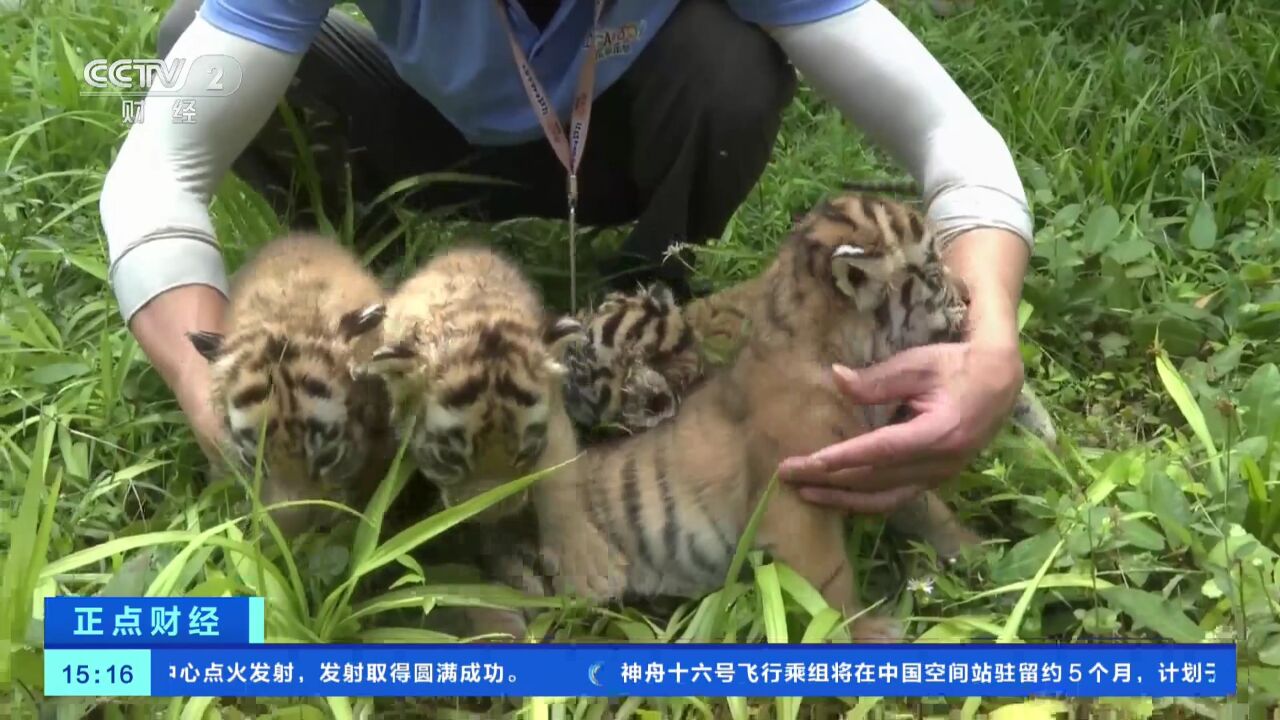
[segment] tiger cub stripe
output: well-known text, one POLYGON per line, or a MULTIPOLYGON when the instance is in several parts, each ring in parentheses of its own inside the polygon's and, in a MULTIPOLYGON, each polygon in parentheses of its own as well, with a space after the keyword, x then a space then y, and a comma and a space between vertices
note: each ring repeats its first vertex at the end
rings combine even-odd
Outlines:
MULTIPOLYGON (((227 450, 236 467, 249 474, 260 463, 264 472, 262 500, 266 503, 324 498, 355 506, 363 502, 386 473, 395 449, 388 419, 389 404, 384 387, 377 380, 352 378, 351 367, 369 356, 378 343, 376 329, 383 320, 383 288, 351 252, 330 238, 297 233, 266 243, 233 278, 225 333, 195 332, 188 335, 196 350, 211 363, 211 403, 224 424, 227 450)), ((294 534, 330 515, 304 506, 271 512, 286 536, 294 534)))
MULTIPOLYGON (((569 459, 576 453, 576 440, 562 399, 563 357, 567 346, 582 339, 581 326, 573 319, 547 317, 537 292, 511 261, 491 248, 463 246, 440 252, 397 289, 387 303, 383 331, 384 342, 359 371, 385 380, 392 396, 393 422, 399 433, 408 434, 408 448, 421 474, 440 489, 446 505, 454 505, 516 478, 569 459)), ((509 514, 522 507, 525 497, 514 497, 490 508, 478 518, 487 522, 509 514)))

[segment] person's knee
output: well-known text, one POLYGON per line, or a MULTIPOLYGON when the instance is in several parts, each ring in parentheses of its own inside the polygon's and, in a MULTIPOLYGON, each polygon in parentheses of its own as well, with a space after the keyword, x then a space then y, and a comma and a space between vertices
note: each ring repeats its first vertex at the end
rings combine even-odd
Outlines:
POLYGON ((668 37, 655 38, 655 43, 662 42, 664 51, 677 58, 687 73, 693 96, 702 106, 702 115, 713 127, 731 132, 738 127, 754 136, 762 130, 776 129, 783 111, 794 96, 797 82, 795 72, 778 44, 760 27, 742 20, 722 0, 687 0, 680 5, 662 34, 668 37))
POLYGON ((167 56, 181 35, 192 24, 203 0, 176 0, 160 21, 157 30, 157 56, 163 58, 167 56))
POLYGON ((732 42, 727 44, 725 56, 707 70, 715 74, 708 78, 707 113, 713 124, 719 127, 731 126, 760 130, 772 128, 771 135, 780 123, 781 115, 794 96, 798 79, 780 47, 761 28, 743 23, 732 42))
POLYGON ((720 135, 758 141, 770 147, 781 125, 782 114, 794 96, 797 79, 788 64, 768 64, 762 54, 757 65, 753 66, 754 79, 748 74, 727 73, 707 96, 703 110, 705 120, 713 136, 720 135))

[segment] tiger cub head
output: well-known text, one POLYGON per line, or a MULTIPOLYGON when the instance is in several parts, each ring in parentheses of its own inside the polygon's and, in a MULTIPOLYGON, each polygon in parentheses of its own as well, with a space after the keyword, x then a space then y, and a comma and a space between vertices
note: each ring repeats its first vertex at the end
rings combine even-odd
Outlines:
POLYGON ((948 271, 941 257, 935 233, 919 212, 902 202, 854 193, 844 193, 821 203, 801 219, 789 240, 797 273, 806 272, 828 288, 829 293, 852 307, 860 316, 869 318, 884 347, 877 349, 877 361, 908 347, 957 339, 963 332, 967 306, 967 291, 961 279, 948 271))
POLYGON ((539 320, 540 314, 519 307, 507 313, 486 305, 480 313, 462 311, 439 332, 388 339, 357 372, 384 379, 391 394, 395 426, 403 433, 411 423, 408 449, 422 474, 445 491, 446 503, 472 493, 458 486, 481 475, 480 484, 467 484, 474 491, 497 478, 515 479, 511 473, 532 471, 549 446, 549 435, 557 426, 556 414, 564 412, 561 387, 566 371, 563 361, 568 346, 583 339, 581 325, 569 317, 539 320))
POLYGON ((349 368, 358 346, 383 320, 383 305, 378 304, 350 310, 327 326, 281 318, 234 329, 227 336, 203 331, 187 335, 198 352, 212 364, 211 401, 224 421, 232 457, 247 474, 259 463, 274 485, 309 485, 331 490, 327 497, 342 499, 370 461, 376 444, 389 435, 386 391, 376 380, 353 378, 349 368))
POLYGON ((593 430, 603 425, 617 424, 629 432, 651 427, 675 415, 682 394, 701 373, 701 360, 692 326, 686 320, 671 290, 661 283, 653 283, 632 293, 612 292, 583 318, 587 341, 570 348, 566 362, 569 371, 565 379, 566 406, 575 423, 584 430, 593 430))

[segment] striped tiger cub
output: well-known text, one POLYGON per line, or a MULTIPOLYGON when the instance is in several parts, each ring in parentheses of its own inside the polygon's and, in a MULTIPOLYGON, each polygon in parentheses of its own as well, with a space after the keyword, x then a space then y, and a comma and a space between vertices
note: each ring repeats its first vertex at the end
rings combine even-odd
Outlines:
POLYGON ((674 416, 685 393, 703 374, 701 355, 693 329, 685 320, 671 290, 661 283, 654 283, 633 293, 612 292, 594 309, 584 312, 581 320, 585 330, 585 341, 570 346, 566 359, 565 398, 568 411, 583 436, 615 429, 631 433, 650 428, 674 416))
MULTIPOLYGON (((565 390, 571 413, 583 433, 600 424, 613 423, 628 434, 642 431, 675 415, 685 393, 711 369, 729 365, 750 335, 752 323, 785 324, 785 308, 777 303, 760 301, 770 286, 758 275, 679 309, 670 293, 657 284, 634 294, 615 293, 586 316, 587 341, 572 350, 565 390)), ((955 280, 932 291, 921 285, 889 298, 881 315, 875 318, 880 325, 869 341, 876 361, 922 342, 958 341, 963 339, 967 313, 963 285, 955 280), (936 313, 944 331, 927 338, 900 333, 900 324, 913 312, 936 313)), ((922 496, 889 517, 892 530, 927 541, 945 560, 954 560, 965 547, 979 542, 977 536, 950 522, 921 522, 919 518, 949 514, 935 507, 939 501, 933 496, 922 496)), ((1028 384, 1023 387, 1010 419, 1054 448, 1058 437, 1053 421, 1028 384)), ((873 428, 909 419, 904 405, 895 415, 876 407, 873 428)), ((924 266, 931 272, 946 272, 936 252, 924 266)), ((893 191, 897 186, 882 183, 873 187, 893 191)))
MULTIPOLYGON (((683 308, 684 320, 694 331, 702 348, 705 362, 712 366, 728 364, 741 347, 752 320, 752 308, 760 309, 755 299, 761 285, 759 278, 751 278, 712 295, 692 301, 683 308)), ((1053 451, 1058 451, 1058 433, 1055 422, 1030 384, 1024 383, 1010 415, 1011 421, 1040 440, 1053 451)), ((865 181, 842 183, 844 194, 859 194, 918 195, 918 189, 912 180, 865 181)), ((946 312, 951 324, 948 331, 932 342, 961 342, 966 336, 967 304, 959 304, 946 312)), ((893 421, 906 421, 907 417, 899 414, 893 421)), ((928 295, 913 301, 918 304, 928 300, 928 295)), ((909 344, 894 348, 894 352, 909 348, 909 344)), ((961 284, 960 294, 967 303, 967 297, 961 284)), ((898 297, 898 305, 910 301, 898 297)))
MULTIPOLYGON (((396 450, 388 419, 389 403, 384 386, 375 380, 353 378, 350 367, 368 357, 379 342, 375 330, 382 321, 383 288, 352 253, 332 239, 297 233, 267 243, 233 278, 226 333, 196 332, 187 336, 199 353, 211 363, 211 401, 225 424, 228 456, 249 474, 260 460, 263 470, 262 503, 326 498, 359 507, 387 472, 396 450)), ((270 513, 284 534, 292 536, 328 514, 305 506, 278 509, 270 513)))
MULTIPOLYGON (((783 458, 807 454, 870 429, 874 424, 836 389, 829 373, 833 362, 859 368, 887 356, 892 348, 934 341, 948 332, 961 301, 934 249, 933 236, 917 213, 898 203, 846 194, 819 205, 798 224, 758 282, 745 314, 753 319, 742 350, 729 365, 715 369, 687 395, 675 417, 645 432, 589 446, 575 467, 535 486, 537 549, 502 538, 491 539, 487 551, 490 573, 533 593, 576 593, 601 602, 631 596, 698 596, 720 586, 749 517, 783 458), (901 315, 888 306, 903 296, 917 301, 901 315)), ((766 509, 755 542, 805 577, 833 607, 851 615, 860 609, 844 544, 844 514, 801 499, 793 488, 782 484, 766 509)), ((971 542, 971 538, 937 496, 928 493, 917 522, 929 526, 927 532, 971 542)), ((896 622, 866 614, 854 623, 853 634, 862 641, 898 637, 896 622)))
MULTIPOLYGON (((403 434, 412 421, 408 449, 420 472, 440 489, 445 505, 452 506, 509 481, 570 459, 577 453, 576 439, 562 399, 565 348, 582 337, 580 325, 571 318, 549 318, 535 289, 511 261, 488 247, 462 246, 438 254, 396 290, 387 302, 382 330, 383 343, 358 372, 383 378, 391 392, 393 425, 403 434)), ((484 511, 476 519, 489 522, 518 510, 527 499, 517 495, 484 511)))

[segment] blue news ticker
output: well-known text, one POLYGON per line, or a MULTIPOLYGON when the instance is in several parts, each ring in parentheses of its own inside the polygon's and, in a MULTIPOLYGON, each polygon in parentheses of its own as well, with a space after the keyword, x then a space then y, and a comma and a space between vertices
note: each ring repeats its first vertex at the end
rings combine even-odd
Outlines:
POLYGON ((152 648, 162 646, 239 645, 263 642, 265 624, 264 599, 260 597, 189 597, 169 598, 147 597, 50 597, 45 599, 45 646, 49 648, 68 647, 152 648))
POLYGON ((159 647, 148 650, 93 649, 45 651, 46 695, 278 697, 354 696, 483 697, 509 696, 656 697, 880 696, 893 697, 1231 697, 1236 691, 1236 647, 1229 644, 1159 645, 1080 644, 724 645, 463 645, 305 645, 261 644, 236 647, 159 647))

